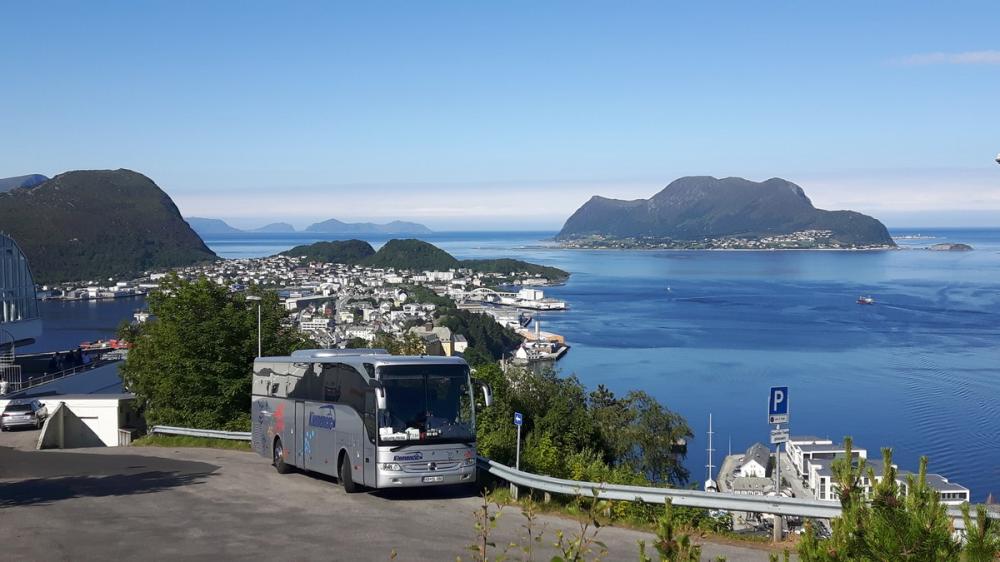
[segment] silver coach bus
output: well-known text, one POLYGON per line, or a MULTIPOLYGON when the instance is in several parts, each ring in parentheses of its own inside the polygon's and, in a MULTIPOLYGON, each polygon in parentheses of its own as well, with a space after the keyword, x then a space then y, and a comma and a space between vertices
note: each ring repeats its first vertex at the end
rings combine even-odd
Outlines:
POLYGON ((489 386, 473 382, 467 362, 458 357, 394 356, 381 349, 348 349, 344 350, 302 350, 285 357, 260 357, 255 360, 252 393, 252 448, 271 460, 279 473, 286 473, 294 467, 337 477, 349 494, 366 488, 388 488, 473 483, 476 478, 475 413, 476 394, 474 384, 482 390, 483 406, 492 402, 489 386))

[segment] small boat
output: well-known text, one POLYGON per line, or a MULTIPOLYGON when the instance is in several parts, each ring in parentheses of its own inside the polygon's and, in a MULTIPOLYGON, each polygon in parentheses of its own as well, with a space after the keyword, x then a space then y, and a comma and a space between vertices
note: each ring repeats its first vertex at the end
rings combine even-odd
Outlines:
POLYGON ((857 299, 857 303, 863 305, 873 305, 875 302, 874 298, 870 296, 861 296, 857 299))

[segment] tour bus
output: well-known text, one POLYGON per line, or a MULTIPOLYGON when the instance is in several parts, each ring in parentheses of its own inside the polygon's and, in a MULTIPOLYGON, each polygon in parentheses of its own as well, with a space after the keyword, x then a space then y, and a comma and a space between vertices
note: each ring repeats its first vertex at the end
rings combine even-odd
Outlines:
POLYGON ((337 477, 349 494, 367 488, 390 488, 474 483, 476 478, 475 415, 477 388, 482 394, 482 405, 487 406, 492 402, 490 387, 473 381, 467 363, 459 357, 413 356, 394 356, 381 349, 299 350, 286 357, 259 357, 255 360, 252 388, 252 446, 258 453, 270 458, 279 473, 288 473, 293 467, 337 477))

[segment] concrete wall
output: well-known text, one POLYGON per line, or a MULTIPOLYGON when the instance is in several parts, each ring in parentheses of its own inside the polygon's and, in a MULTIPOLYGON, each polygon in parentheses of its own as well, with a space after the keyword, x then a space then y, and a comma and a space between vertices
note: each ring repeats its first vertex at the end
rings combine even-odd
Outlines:
POLYGON ((144 428, 144 422, 134 411, 134 400, 129 398, 105 398, 101 399, 83 398, 64 398, 54 397, 47 401, 43 400, 50 413, 39 439, 39 448, 68 448, 114 446, 118 446, 118 431, 120 427, 144 428))

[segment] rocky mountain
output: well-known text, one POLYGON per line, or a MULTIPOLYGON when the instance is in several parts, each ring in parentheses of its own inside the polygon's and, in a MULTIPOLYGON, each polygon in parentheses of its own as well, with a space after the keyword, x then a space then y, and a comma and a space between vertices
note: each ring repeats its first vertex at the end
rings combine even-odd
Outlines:
POLYGON ((278 222, 274 223, 271 223, 261 227, 252 230, 253 232, 268 233, 292 233, 296 231, 293 225, 283 222, 278 222))
POLYGON ((15 188, 27 188, 36 186, 48 180, 46 176, 39 174, 30 174, 28 175, 4 178, 0 178, 0 192, 5 192, 15 188))
POLYGON ((876 245, 895 246, 885 226, 874 218, 852 211, 828 211, 815 208, 800 186, 783 179, 773 178, 763 182, 755 182, 740 178, 722 178, 696 176, 677 179, 651 198, 628 201, 594 196, 568 219, 556 239, 569 240, 590 236, 600 236, 620 238, 654 237, 693 241, 708 238, 738 237, 757 238, 813 230, 830 231, 830 238, 842 244, 858 246, 876 245))
POLYGON ((346 223, 333 218, 308 226, 304 232, 346 234, 427 234, 433 231, 421 224, 403 221, 393 221, 385 224, 367 223, 346 223))
POLYGON ((41 283, 80 280, 116 278, 152 269, 182 266, 216 259, 215 255, 181 216, 170 197, 146 176, 129 169, 76 171, 64 173, 33 187, 13 189, 0 195, 0 226, 18 242, 28 258, 36 281, 41 283))
POLYGON ((197 217, 187 217, 186 220, 193 230, 200 235, 225 234, 240 233, 244 231, 231 226, 221 219, 197 217))

